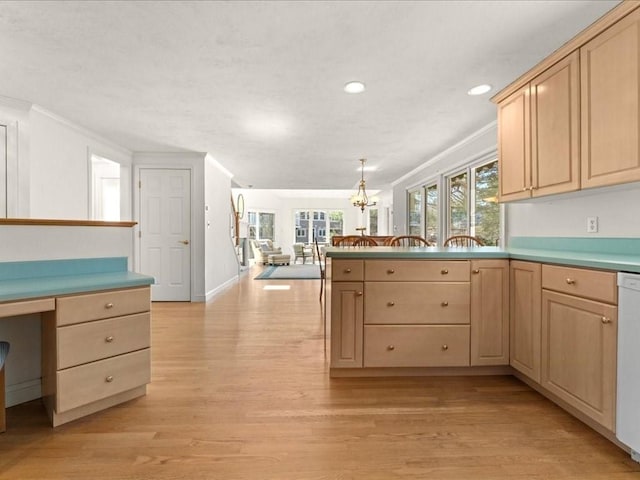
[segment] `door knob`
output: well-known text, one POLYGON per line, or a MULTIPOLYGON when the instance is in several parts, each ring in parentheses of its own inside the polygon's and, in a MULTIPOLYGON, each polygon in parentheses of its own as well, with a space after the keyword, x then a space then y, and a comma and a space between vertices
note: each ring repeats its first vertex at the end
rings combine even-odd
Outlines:
POLYGON ((189 245, 189 240, 182 240, 179 242, 185 245, 189 245))

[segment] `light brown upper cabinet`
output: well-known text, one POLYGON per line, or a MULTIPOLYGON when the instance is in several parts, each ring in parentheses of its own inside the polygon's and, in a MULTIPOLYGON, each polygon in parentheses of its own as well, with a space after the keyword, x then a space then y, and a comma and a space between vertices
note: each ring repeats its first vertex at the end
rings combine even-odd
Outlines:
POLYGON ((500 201, 508 201, 578 190, 580 186, 579 179, 579 121, 580 117, 579 102, 579 52, 574 52, 533 79, 525 86, 498 103, 498 122, 500 182, 500 201))
POLYGON ((581 85, 582 167, 581 180, 582 188, 610 185, 640 180, 640 10, 635 10, 618 22, 588 42, 580 49, 581 61, 581 85))

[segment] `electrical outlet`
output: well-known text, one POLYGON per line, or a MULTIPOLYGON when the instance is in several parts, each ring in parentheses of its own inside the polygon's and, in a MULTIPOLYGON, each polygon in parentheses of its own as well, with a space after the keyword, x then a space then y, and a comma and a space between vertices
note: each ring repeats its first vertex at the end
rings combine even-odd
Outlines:
POLYGON ((597 233, 598 231, 598 217, 587 217, 587 233, 597 233))

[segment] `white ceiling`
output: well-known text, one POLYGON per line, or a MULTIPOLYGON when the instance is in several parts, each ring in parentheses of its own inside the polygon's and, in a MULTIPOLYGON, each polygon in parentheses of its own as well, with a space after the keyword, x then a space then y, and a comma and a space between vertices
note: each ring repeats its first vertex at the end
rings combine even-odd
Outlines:
POLYGON ((358 182, 359 157, 378 169, 366 173, 368 188, 380 189, 495 119, 495 108, 489 98, 619 2, 615 1, 554 0, 480 1, 375 1, 371 1, 135 2, 2 2, 0 8, 0 95, 30 101, 86 127, 133 151, 206 151, 234 175, 237 185, 285 189, 350 189, 358 182), (344 94, 342 86, 353 78, 366 82, 367 92, 357 95, 344 94), (495 91, 480 97, 467 97, 466 90, 480 82, 495 85, 495 91))

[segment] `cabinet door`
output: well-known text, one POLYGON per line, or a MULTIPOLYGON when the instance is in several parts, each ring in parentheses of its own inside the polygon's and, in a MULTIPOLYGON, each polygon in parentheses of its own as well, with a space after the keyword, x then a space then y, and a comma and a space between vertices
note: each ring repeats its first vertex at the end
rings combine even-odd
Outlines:
POLYGON ((471 264, 471 365, 509 365, 509 260, 474 260, 471 264))
POLYGON ((542 361, 541 384, 552 393, 595 420, 609 430, 614 431, 615 411, 617 324, 617 307, 572 296, 544 290, 542 296, 543 300, 542 319, 542 361))
POLYGON ((530 112, 529 85, 514 93, 498 104, 498 143, 499 165, 500 201, 516 200, 531 197, 530 188, 531 184, 530 125, 530 112))
POLYGON ((541 314, 541 265, 536 263, 517 261, 511 261, 510 268, 510 365, 517 370, 535 381, 540 383, 541 314))
POLYGON ((363 366, 363 357, 362 353, 363 341, 363 282, 332 282, 331 289, 331 368, 359 368, 363 366))
POLYGON ((576 51, 550 68, 530 82, 531 104, 531 131, 532 197, 578 190, 580 185, 579 168, 580 151, 579 136, 579 55, 576 51))
POLYGON ((581 62, 581 186, 585 188, 636 181, 640 180, 640 10, 636 10, 580 48, 581 62))

